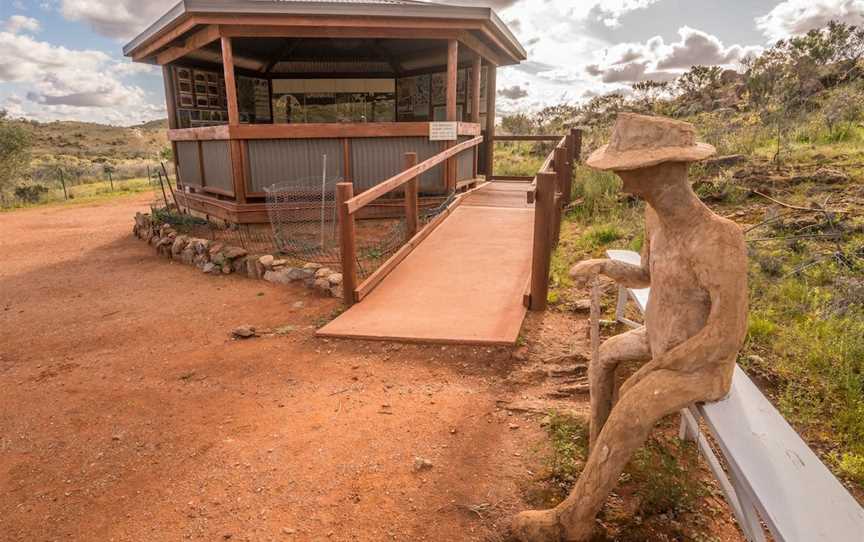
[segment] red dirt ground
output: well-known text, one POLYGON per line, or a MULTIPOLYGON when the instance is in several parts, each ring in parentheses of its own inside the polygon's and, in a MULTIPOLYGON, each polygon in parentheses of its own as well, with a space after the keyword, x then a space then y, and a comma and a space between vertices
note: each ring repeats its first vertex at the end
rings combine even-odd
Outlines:
MULTIPOLYGON (((526 398, 505 379, 518 363, 507 348, 427 347, 315 339, 313 330, 340 306, 305 289, 280 287, 236 277, 206 277, 194 269, 156 257, 151 247, 131 236, 132 217, 149 200, 148 196, 95 205, 52 207, 0 214, 0 417, 0 539, 12 541, 60 540, 113 541, 239 540, 430 541, 497 540, 508 515, 525 507, 523 489, 543 466, 549 445, 537 418, 521 418, 498 408, 497 400, 526 398), (246 324, 280 330, 282 334, 241 342, 228 339, 231 329, 246 324), (433 462, 432 470, 413 471, 417 455, 433 462)), ((535 322, 533 336, 549 335, 554 324, 535 322)), ((724 533, 735 529, 724 519, 724 533)))

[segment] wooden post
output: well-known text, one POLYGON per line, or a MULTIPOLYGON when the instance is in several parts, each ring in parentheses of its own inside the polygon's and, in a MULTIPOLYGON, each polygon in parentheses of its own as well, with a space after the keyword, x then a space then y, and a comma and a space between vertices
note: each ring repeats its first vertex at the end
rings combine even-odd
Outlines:
POLYGON ((114 188, 112 175, 110 169, 107 173, 109 178, 110 188, 113 193, 114 188))
MULTIPOLYGON (((405 213, 406 215, 408 239, 413 238, 419 230, 419 177, 415 177, 407 182, 404 189, 405 195, 405 213)), ((413 152, 405 153, 405 170, 409 169, 417 165, 417 153, 413 152)))
POLYGON ((544 311, 547 307, 550 263, 552 248, 551 222, 556 215, 554 208, 556 185, 556 175, 552 173, 538 173, 535 204, 531 284, 531 294, 530 311, 544 311))
POLYGON ((64 194, 64 200, 69 200, 65 182, 64 174, 62 168, 58 170, 59 172, 59 176, 61 184, 64 194))
POLYGON ((474 58, 471 75, 471 123, 480 124, 481 87, 482 58, 478 53, 474 58))
MULTIPOLYGON (((238 126, 240 122, 239 107, 235 74, 233 48, 231 38, 222 36, 221 41, 224 73, 228 106, 229 126, 238 126)), ((242 141, 231 139, 228 144, 232 168, 233 190, 236 202, 241 204, 246 203, 246 188, 244 171, 242 141)))
MULTIPOLYGON (((169 129, 175 129, 179 128, 177 114, 176 93, 173 68, 169 65, 162 66, 163 76, 163 80, 166 97, 169 129)), ((177 143, 173 141, 171 142, 172 154, 175 168, 175 172, 179 172, 179 160, 178 156, 177 143)), ((179 173, 178 176, 178 187, 179 185, 179 173)))
POLYGON ((494 175, 495 132, 496 112, 497 76, 497 66, 491 63, 488 64, 487 85, 487 105, 486 134, 485 139, 487 152, 485 168, 486 174, 486 179, 490 180, 494 175))
POLYGON ((573 153, 573 160, 574 164, 581 162, 582 141, 582 130, 575 128, 571 130, 573 153))
POLYGON ((354 217, 348 210, 347 202, 354 197, 353 183, 336 183, 336 198, 340 236, 340 250, 343 279, 343 299, 346 306, 351 307, 355 302, 355 291, 357 287, 356 248, 356 234, 354 217))
MULTIPOLYGON (((448 40, 447 65, 446 108, 447 121, 452 122, 462 120, 457 118, 457 97, 458 75, 458 54, 459 48, 457 39, 448 40)), ((457 181, 457 159, 455 158, 448 159, 445 165, 445 175, 448 192, 455 192, 457 181)), ((446 148, 452 147, 456 142, 447 142, 446 148)))
POLYGON ((557 147, 554 151, 554 166, 557 178, 557 190, 563 197, 562 202, 570 203, 566 199, 566 195, 569 193, 568 166, 570 159, 569 155, 570 151, 567 147, 557 147))
POLYGON ((229 123, 230 126, 238 126, 240 123, 239 109, 235 74, 232 42, 230 37, 222 36, 221 42, 224 74, 226 89, 229 123))

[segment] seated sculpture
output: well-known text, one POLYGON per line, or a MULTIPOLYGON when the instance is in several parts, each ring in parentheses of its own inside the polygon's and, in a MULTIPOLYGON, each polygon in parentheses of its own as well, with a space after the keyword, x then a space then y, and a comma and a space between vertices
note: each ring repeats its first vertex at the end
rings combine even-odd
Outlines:
POLYGON ((712 146, 696 142, 694 126, 677 120, 622 113, 616 122, 610 144, 597 150, 586 162, 593 168, 614 171, 623 180, 623 190, 647 201, 645 238, 640 267, 603 259, 582 261, 570 273, 581 285, 602 274, 629 288, 652 288, 643 327, 608 339, 601 347, 599 359, 589 367, 591 405, 590 454, 583 471, 569 497, 553 510, 524 512, 513 518, 513 535, 523 542, 583 541, 591 538, 596 516, 630 458, 661 419, 692 404, 719 400, 728 394, 737 355, 746 336, 748 307, 747 252, 743 235, 736 224, 715 214, 697 198, 688 181, 688 163, 705 159, 715 152, 712 146), (645 362, 622 386, 615 404, 615 370, 623 362, 645 362))

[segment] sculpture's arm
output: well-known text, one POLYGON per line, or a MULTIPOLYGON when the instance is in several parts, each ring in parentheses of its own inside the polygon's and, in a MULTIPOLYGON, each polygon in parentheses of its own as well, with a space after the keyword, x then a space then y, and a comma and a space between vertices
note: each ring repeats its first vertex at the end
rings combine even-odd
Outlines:
POLYGON ((646 232, 641 258, 641 265, 638 266, 608 259, 592 259, 581 262, 573 267, 570 272, 571 277, 580 285, 584 285, 587 281, 597 275, 602 274, 607 276, 619 284, 629 288, 646 288, 650 286, 650 230, 646 232))
POLYGON ((731 225, 714 243, 717 253, 703 256, 694 266, 700 285, 709 293, 711 306, 705 326, 695 335, 646 364, 629 379, 622 388, 623 393, 651 371, 661 369, 688 372, 693 372, 708 366, 726 361, 735 356, 742 346, 747 330, 748 294, 746 244, 737 226, 731 225))

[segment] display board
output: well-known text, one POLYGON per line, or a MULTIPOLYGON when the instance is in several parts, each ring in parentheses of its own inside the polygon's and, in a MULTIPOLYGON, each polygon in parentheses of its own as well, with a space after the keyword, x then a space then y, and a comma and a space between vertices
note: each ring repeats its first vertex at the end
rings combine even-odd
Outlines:
MULTIPOLYGON (((397 103, 398 121, 441 121, 446 120, 446 72, 399 78, 398 82, 397 103)), ((457 120, 468 121, 471 113, 471 91, 470 87, 471 69, 462 69, 457 72, 457 120)), ((486 111, 485 95, 488 76, 488 68, 484 67, 481 73, 481 114, 486 111)))
POLYGON ((272 119, 270 99, 270 84, 267 79, 237 76, 238 96, 238 105, 241 123, 270 123, 272 119))
POLYGON ((186 67, 174 67, 175 96, 177 111, 178 128, 192 128, 224 124, 228 122, 227 99, 224 77, 219 72, 195 69, 186 67))

